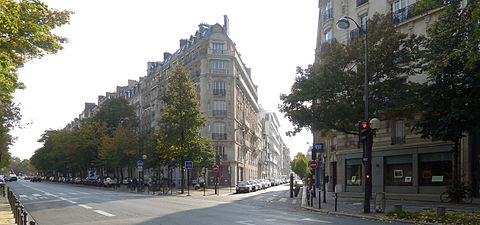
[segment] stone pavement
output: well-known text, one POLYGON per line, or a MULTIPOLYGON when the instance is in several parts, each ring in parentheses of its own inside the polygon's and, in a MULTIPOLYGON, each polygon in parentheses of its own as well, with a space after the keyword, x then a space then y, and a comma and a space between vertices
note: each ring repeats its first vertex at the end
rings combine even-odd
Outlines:
POLYGON ((9 204, 7 198, 0 195, 0 225, 6 225, 15 224, 15 220, 9 204))
MULTIPOLYGON (((319 207, 318 191, 313 199, 313 206, 309 206, 306 200, 307 194, 305 189, 301 192, 302 198, 302 206, 303 208, 330 214, 356 217, 379 220, 384 220, 387 212, 394 210, 394 207, 400 205, 404 211, 417 211, 426 208, 444 207, 448 210, 469 211, 480 211, 480 199, 474 199, 473 204, 462 204, 442 203, 439 198, 439 195, 425 194, 410 194, 388 193, 386 194, 385 211, 382 213, 375 212, 375 203, 373 199, 370 201, 371 205, 370 209, 371 213, 367 214, 363 213, 364 209, 363 203, 364 195, 363 193, 357 193, 345 192, 337 194, 337 210, 335 210, 335 193, 331 192, 327 192, 326 204, 323 201, 323 192, 321 197, 320 208, 319 207)), ((373 192, 373 197, 376 195, 373 192)))

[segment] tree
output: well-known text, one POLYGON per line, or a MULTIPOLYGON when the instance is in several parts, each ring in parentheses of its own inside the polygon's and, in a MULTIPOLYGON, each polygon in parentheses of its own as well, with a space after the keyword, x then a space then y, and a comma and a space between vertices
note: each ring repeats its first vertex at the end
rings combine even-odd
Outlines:
POLYGON ((310 172, 310 170, 308 166, 308 161, 306 157, 303 153, 299 152, 290 163, 291 169, 295 174, 296 174, 302 179, 305 177, 309 176, 310 172))
POLYGON ((156 133, 157 141, 157 149, 161 158, 166 161, 182 168, 182 184, 181 182, 182 194, 184 191, 184 179, 183 166, 186 160, 198 163, 208 161, 213 157, 213 150, 209 140, 200 136, 200 129, 204 127, 206 123, 206 118, 201 114, 199 105, 193 85, 187 72, 182 67, 178 66, 168 78, 168 85, 167 92, 161 98, 164 104, 164 109, 163 114, 159 121, 159 129, 156 133))
MULTIPOLYGON (((132 122, 135 120, 135 116, 134 107, 130 105, 126 99, 122 97, 118 97, 116 98, 112 98, 105 101, 101 106, 98 112, 97 111, 90 121, 95 121, 100 123, 104 123, 108 129, 108 135, 112 136, 120 123, 127 122, 132 122)), ((134 129, 134 126, 130 126, 130 128, 134 129)))
MULTIPOLYGON (((47 53, 52 54, 62 49, 62 44, 66 42, 66 38, 58 36, 52 33, 55 28, 68 23, 72 12, 49 9, 47 5, 38 0, 23 0, 19 1, 7 0, 0 0, 0 139, 10 139, 5 142, 11 144, 13 140, 7 133, 20 119, 20 115, 19 108, 13 104, 13 92, 17 89, 25 87, 18 79, 16 72, 24 63, 35 58, 39 58, 47 53)), ((2 145, 2 151, 4 146, 2 145)))
POLYGON ((432 138, 436 140, 450 141, 454 142, 453 151, 453 172, 454 182, 459 182, 460 174, 459 149, 460 141, 465 132, 472 133, 476 132, 480 127, 480 81, 480 28, 478 22, 480 18, 480 1, 469 1, 466 7, 462 8, 460 0, 452 0, 449 5, 445 6, 438 19, 427 29, 428 37, 425 48, 430 50, 425 57, 426 63, 424 70, 428 77, 428 81, 422 90, 420 107, 422 112, 421 117, 415 124, 416 132, 424 138, 432 138))
MULTIPOLYGON (((358 131, 355 124, 364 119, 364 78, 365 74, 364 51, 364 38, 360 38, 346 45, 334 41, 323 44, 318 55, 319 62, 306 69, 298 68, 296 80, 292 86, 290 94, 282 94, 280 97, 283 103, 279 108, 294 125, 294 131, 288 134, 294 134, 304 128, 326 132, 333 130, 349 134, 356 134, 358 131)), ((421 66, 417 63, 417 57, 421 52, 419 46, 423 41, 422 37, 411 36, 398 32, 388 16, 375 14, 368 22, 368 54, 369 96, 370 102, 369 107, 370 115, 385 120, 395 118, 402 118, 413 119, 419 85, 412 82, 406 82, 406 76, 415 74, 421 66)))

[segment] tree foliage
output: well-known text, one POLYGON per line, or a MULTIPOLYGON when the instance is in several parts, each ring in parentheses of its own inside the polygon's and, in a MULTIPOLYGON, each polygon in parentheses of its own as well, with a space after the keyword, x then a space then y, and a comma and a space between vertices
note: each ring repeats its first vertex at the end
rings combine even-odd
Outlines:
POLYGON ((306 157, 303 153, 299 152, 290 163, 291 170, 296 174, 302 179, 305 177, 309 176, 310 172, 310 170, 308 166, 308 161, 306 157))
POLYGON ((20 115, 19 108, 14 105, 12 95, 16 89, 20 89, 25 86, 19 81, 16 73, 18 68, 26 62, 35 58, 41 57, 47 53, 52 54, 62 49, 62 44, 66 42, 66 38, 55 35, 52 30, 69 22, 70 16, 73 12, 49 9, 47 5, 38 0, 23 0, 19 1, 7 0, 0 0, 0 150, 1 156, 7 156, 6 148, 14 141, 8 133, 11 128, 20 120, 20 115))
MULTIPOLYGON (((364 119, 364 91, 365 75, 364 36, 346 45, 334 41, 322 45, 320 52, 317 56, 319 62, 306 69, 297 68, 297 76, 289 94, 282 94, 280 97, 283 102, 279 110, 284 113, 295 126, 293 134, 305 128, 321 131, 337 130, 341 132, 355 134, 356 130, 355 123, 364 119)), ((369 106, 370 115, 382 119, 402 118, 413 119, 419 85, 412 82, 406 82, 406 76, 415 74, 419 70, 420 66, 417 59, 422 53, 420 48, 423 38, 398 32, 388 16, 375 14, 368 22, 368 52, 369 106)))
MULTIPOLYGON (((179 65, 168 78, 168 90, 162 98, 165 107, 162 116, 159 121, 159 129, 156 133, 157 141, 157 148, 160 158, 169 164, 179 166, 183 166, 185 161, 192 161, 199 163, 213 162, 213 151, 209 139, 202 138, 200 135, 200 129, 205 127, 206 119, 201 113, 193 84, 187 72, 179 65)), ((182 178, 182 191, 184 186, 182 178)))

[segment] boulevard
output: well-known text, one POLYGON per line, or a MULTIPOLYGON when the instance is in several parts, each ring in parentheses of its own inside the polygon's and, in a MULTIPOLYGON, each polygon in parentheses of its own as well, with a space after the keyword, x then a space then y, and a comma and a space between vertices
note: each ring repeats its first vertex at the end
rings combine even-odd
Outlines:
POLYGON ((252 193, 242 194, 221 193, 217 195, 204 196, 198 192, 194 193, 190 196, 155 196, 109 189, 48 182, 36 183, 26 181, 8 182, 8 187, 18 196, 20 201, 38 224, 382 224, 379 222, 347 217, 341 217, 319 214, 299 209, 297 199, 288 199, 288 186, 284 185, 252 193))

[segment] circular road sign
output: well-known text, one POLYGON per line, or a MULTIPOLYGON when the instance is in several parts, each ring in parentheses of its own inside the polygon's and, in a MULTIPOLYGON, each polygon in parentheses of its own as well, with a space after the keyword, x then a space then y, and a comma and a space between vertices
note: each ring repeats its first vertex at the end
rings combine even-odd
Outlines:
POLYGON ((213 168, 213 172, 218 172, 218 167, 219 169, 218 165, 214 165, 213 168))
POLYGON ((318 165, 316 161, 310 161, 309 166, 311 166, 309 167, 313 169, 317 168, 317 164, 318 165))

